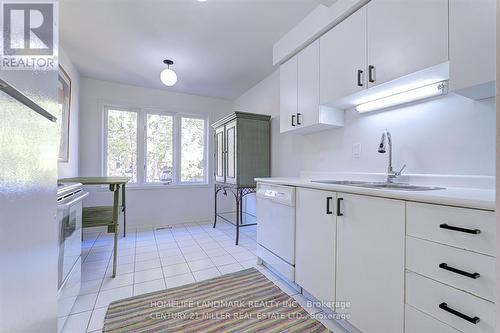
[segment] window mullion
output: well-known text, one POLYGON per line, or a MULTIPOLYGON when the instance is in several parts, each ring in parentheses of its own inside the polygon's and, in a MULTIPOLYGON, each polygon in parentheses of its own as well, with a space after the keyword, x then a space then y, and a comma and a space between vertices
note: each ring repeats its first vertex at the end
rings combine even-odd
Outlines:
POLYGON ((108 160, 108 147, 107 149, 108 143, 108 107, 104 107, 103 120, 102 139, 103 137, 102 144, 101 164, 101 168, 102 176, 108 176, 108 166, 107 168, 108 160))
POLYGON ((137 128, 138 128, 137 135, 137 182, 140 186, 145 183, 146 172, 145 174, 146 158, 145 156, 146 152, 146 122, 145 120, 146 114, 142 109, 138 111, 138 118, 137 116, 138 121, 137 128))
POLYGON ((173 121, 173 151, 174 157, 173 155, 174 181, 178 185, 181 181, 181 174, 180 176, 181 168, 181 121, 181 117, 175 113, 173 121))

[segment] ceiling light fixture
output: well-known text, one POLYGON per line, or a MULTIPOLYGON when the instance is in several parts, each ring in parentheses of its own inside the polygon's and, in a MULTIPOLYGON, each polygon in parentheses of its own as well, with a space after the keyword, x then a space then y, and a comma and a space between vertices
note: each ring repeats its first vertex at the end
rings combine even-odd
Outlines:
POLYGON ((199 2, 206 2, 208 0, 196 0, 199 2))
POLYGON ((361 113, 374 111, 412 102, 441 95, 445 95, 448 91, 448 81, 442 81, 423 86, 410 90, 388 96, 364 103, 356 106, 356 110, 361 113))
POLYGON ((162 62, 168 66, 168 67, 161 72, 160 77, 162 83, 169 87, 175 85, 177 81, 177 76, 175 72, 169 67, 175 63, 171 60, 167 59, 162 62))

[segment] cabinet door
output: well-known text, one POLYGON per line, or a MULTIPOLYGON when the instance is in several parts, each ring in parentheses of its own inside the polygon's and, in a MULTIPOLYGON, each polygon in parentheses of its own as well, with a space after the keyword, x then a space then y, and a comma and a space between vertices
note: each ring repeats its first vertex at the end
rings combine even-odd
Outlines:
POLYGON ((336 193, 332 192, 308 189, 302 188, 298 188, 296 195, 296 241, 295 282, 309 293, 322 302, 335 302, 335 258, 336 224, 336 193))
POLYGON ((320 97, 321 104, 326 104, 334 102, 340 98, 350 95, 366 88, 366 9, 362 8, 325 34, 320 39, 320 60, 321 72, 320 77, 321 99, 320 97))
POLYGON ((298 110, 298 57, 296 56, 280 66, 280 134, 296 127, 296 114, 298 110))
POLYGON ((417 71, 448 61, 448 0, 373 0, 367 4, 367 22, 368 66, 374 66, 372 78, 374 82, 369 82, 369 86, 374 86, 417 71))
POLYGON ((319 122, 319 102, 320 84, 319 80, 320 72, 319 54, 320 50, 320 43, 318 39, 298 54, 298 110, 296 119, 298 127, 312 125, 319 122))
POLYGON ((224 125, 215 130, 215 136, 214 159, 215 167, 214 165, 215 174, 215 178, 217 182, 225 182, 225 167, 224 162, 225 164, 225 157, 224 159, 225 154, 224 133, 224 125))
POLYGON ((225 152, 225 166, 226 164, 225 173, 225 180, 227 183, 236 184, 237 182, 237 121, 235 120, 225 125, 225 143, 226 147, 225 152))
POLYGON ((340 203, 340 210, 343 216, 337 217, 337 255, 336 296, 338 301, 350 302, 350 308, 338 308, 337 312, 350 314, 349 322, 365 333, 396 332, 403 332, 404 295, 405 211, 405 201, 378 198, 374 197, 337 193, 340 203))
POLYGON ((480 99, 495 96, 495 82, 496 18, 496 0, 451 0, 450 5, 450 89, 471 98, 480 99), (475 86, 482 89, 467 89, 475 86))

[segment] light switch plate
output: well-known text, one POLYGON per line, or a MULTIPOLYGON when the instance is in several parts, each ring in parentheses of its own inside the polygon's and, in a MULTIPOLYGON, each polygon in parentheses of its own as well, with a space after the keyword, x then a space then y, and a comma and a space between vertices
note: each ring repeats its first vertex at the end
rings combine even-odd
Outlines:
POLYGON ((352 147, 352 157, 356 159, 359 159, 361 155, 361 144, 359 143, 354 143, 352 147))

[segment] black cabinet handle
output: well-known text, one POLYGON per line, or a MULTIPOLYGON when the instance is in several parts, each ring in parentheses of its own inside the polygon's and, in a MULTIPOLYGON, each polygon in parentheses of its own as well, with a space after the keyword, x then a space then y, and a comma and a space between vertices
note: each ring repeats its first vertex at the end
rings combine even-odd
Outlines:
POLYGON ((447 225, 449 224, 440 224, 440 228, 456 231, 472 234, 479 234, 482 232, 478 229, 470 229, 458 227, 447 225))
POLYGON ((476 279, 480 277, 480 274, 478 273, 471 273, 458 269, 449 266, 445 263, 441 263, 438 267, 458 274, 474 279, 476 279))
POLYGON ((357 84, 359 87, 363 87, 362 78, 363 70, 358 70, 357 73, 357 84))
POLYGON ((369 68, 368 72, 369 76, 369 82, 374 83, 375 81, 375 74, 374 69, 375 71, 375 66, 371 65, 369 65, 368 70, 369 68))
POLYGON ((333 197, 327 197, 326 200, 326 214, 329 215, 333 214, 333 212, 331 210, 331 199, 332 201, 333 197))
POLYGON ((300 117, 302 114, 301 113, 297 113, 297 125, 301 125, 302 123, 300 121, 300 117))
POLYGON ((291 118, 291 122, 292 126, 296 127, 294 126, 296 126, 295 123, 295 115, 292 115, 291 118))
POLYGON ((439 308, 443 309, 443 310, 448 312, 465 320, 471 323, 475 324, 479 323, 480 319, 480 318, 476 316, 474 317, 470 317, 466 315, 447 306, 447 303, 442 302, 444 303, 439 304, 439 308))
POLYGON ((343 198, 337 198, 337 216, 341 216, 345 215, 341 212, 341 203, 343 200, 343 198))

